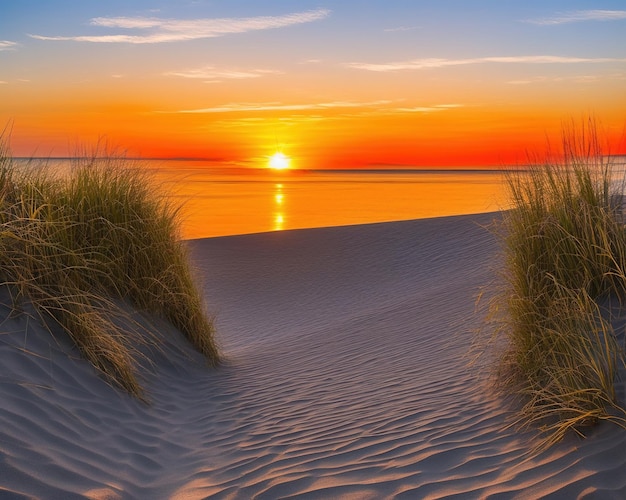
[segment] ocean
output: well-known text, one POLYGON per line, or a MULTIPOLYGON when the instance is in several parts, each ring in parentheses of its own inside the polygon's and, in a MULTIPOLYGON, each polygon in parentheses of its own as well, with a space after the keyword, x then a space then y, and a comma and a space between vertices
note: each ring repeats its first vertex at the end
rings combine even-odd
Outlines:
POLYGON ((336 226, 489 212, 504 209, 504 174, 498 170, 344 170, 275 171, 268 169, 249 169, 223 168, 200 161, 151 160, 145 164, 177 202, 183 204, 183 237, 188 239, 318 227, 336 226))
MULTIPOLYGON (((135 161, 130 159, 129 164, 149 171, 159 187, 168 193, 174 203, 181 206, 182 238, 192 239, 295 229, 393 221, 488 212, 505 208, 504 175, 501 170, 491 169, 412 170, 400 169, 356 170, 283 170, 236 168, 204 160, 184 160, 143 159, 135 161)), ((42 163, 61 171, 70 168, 71 161, 66 159, 31 160, 31 166, 38 168, 42 163)))

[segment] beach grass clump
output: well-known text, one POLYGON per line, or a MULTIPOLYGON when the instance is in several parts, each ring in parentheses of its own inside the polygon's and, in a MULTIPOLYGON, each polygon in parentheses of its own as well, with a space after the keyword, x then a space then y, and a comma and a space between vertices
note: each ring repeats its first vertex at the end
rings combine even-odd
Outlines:
POLYGON ((116 318, 123 314, 120 301, 164 318, 181 331, 193 346, 205 356, 209 365, 219 365, 220 357, 215 341, 212 320, 207 317, 201 296, 193 279, 185 246, 179 236, 177 211, 158 191, 140 168, 130 168, 124 157, 91 157, 74 159, 70 173, 55 175, 45 168, 17 168, 4 143, 0 152, 0 282, 9 288, 16 311, 22 301, 30 301, 45 323, 56 323, 66 331, 84 356, 115 384, 140 397, 142 392, 137 376, 137 359, 141 350, 137 342, 159 343, 157 337, 142 340, 121 328, 116 318))
POLYGON ((517 423, 526 426, 538 426, 543 435, 542 445, 549 445, 559 440, 570 430, 580 433, 585 426, 604 419, 626 426, 626 412, 616 399, 615 383, 620 367, 624 367, 624 354, 615 339, 610 311, 599 304, 607 299, 623 304, 626 297, 626 234, 622 217, 623 182, 616 178, 610 160, 603 155, 596 124, 590 119, 579 131, 573 127, 564 130, 561 154, 531 165, 528 169, 508 174, 508 188, 513 207, 504 213, 500 233, 505 258, 505 288, 496 300, 506 313, 497 329, 508 341, 499 372, 501 382, 522 398, 523 404, 517 423))

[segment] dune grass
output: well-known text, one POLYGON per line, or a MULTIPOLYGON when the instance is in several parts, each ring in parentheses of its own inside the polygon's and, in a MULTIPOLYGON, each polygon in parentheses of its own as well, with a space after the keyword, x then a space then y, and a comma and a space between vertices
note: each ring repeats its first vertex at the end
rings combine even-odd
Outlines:
MULTIPOLYGON (((116 304, 121 301, 164 318, 181 331, 193 346, 205 356, 209 365, 219 365, 220 357, 214 338, 214 326, 205 312, 201 296, 193 280, 185 247, 179 236, 177 212, 139 168, 130 168, 124 157, 80 157, 74 160, 70 175, 55 175, 44 167, 18 168, 10 155, 5 141, 0 141, 0 282, 10 290, 14 309, 19 309, 21 301, 29 301, 46 324, 57 324, 65 330, 84 356, 111 381, 136 396, 143 397, 143 391, 137 377, 138 338, 121 329, 114 318, 122 312, 116 304)), ((150 342, 158 343, 156 336, 150 342)))
POLYGON ((571 431, 582 433, 585 426, 605 419, 626 427, 626 412, 616 399, 615 382, 619 369, 624 366, 624 354, 616 342, 609 310, 598 305, 609 298, 623 305, 626 295, 626 234, 622 220, 623 181, 617 178, 610 161, 604 156, 595 122, 591 119, 580 127, 564 128, 561 154, 544 162, 535 162, 526 171, 509 174, 507 183, 513 209, 505 212, 499 229, 505 260, 505 287, 496 298, 497 307, 505 311, 495 334, 506 338, 508 346, 499 369, 499 380, 505 387, 521 397, 522 403, 516 422, 522 426, 538 427, 541 434, 540 447, 549 446, 571 431))

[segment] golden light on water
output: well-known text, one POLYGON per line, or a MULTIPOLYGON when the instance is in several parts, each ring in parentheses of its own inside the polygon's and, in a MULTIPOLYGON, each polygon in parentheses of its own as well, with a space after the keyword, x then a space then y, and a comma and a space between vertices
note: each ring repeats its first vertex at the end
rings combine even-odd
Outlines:
POLYGON ((283 186, 282 183, 279 183, 275 185, 276 191, 274 197, 275 201, 277 205, 282 205, 284 201, 284 193, 283 195, 282 190, 283 186))
POLYGON ((284 229, 284 224, 285 222, 283 214, 279 213, 275 215, 274 221, 274 225, 273 229, 276 231, 280 231, 284 229))
POLYGON ((259 169, 242 170, 189 168, 183 171, 179 162, 172 162, 171 168, 161 170, 160 179, 167 185, 175 185, 175 201, 184 201, 182 237, 188 239, 307 228, 357 224, 477 213, 508 208, 504 178, 500 171, 468 172, 425 171, 352 173, 313 171, 300 175, 289 170, 259 169))
POLYGON ((282 207, 281 206, 284 201, 284 195, 282 191, 283 187, 282 183, 276 183, 275 186, 275 190, 274 199, 276 206, 275 208, 273 230, 279 231, 284 229, 285 219, 282 207))

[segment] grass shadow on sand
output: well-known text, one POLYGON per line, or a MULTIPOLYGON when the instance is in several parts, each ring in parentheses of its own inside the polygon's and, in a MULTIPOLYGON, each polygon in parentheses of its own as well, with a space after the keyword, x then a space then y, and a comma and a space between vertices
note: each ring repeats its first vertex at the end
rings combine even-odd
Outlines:
MULTIPOLYGON (((185 246, 179 237, 177 210, 169 204, 139 168, 131 168, 123 157, 94 155, 75 158, 69 175, 55 175, 43 165, 17 166, 9 153, 6 141, 0 138, 0 284, 9 291, 14 312, 18 313, 24 300, 30 302, 44 324, 60 326, 71 338, 86 359, 116 385, 141 398, 144 394, 137 378, 137 361, 141 348, 135 344, 140 337, 120 327, 115 317, 125 314, 119 300, 164 318, 181 331, 193 346, 205 356, 209 365, 219 365, 220 357, 215 341, 212 320, 206 315, 202 298, 193 280, 185 246)), ((158 338, 155 334, 143 340, 158 346, 158 338)))
POLYGON ((617 179, 610 158, 604 155, 595 120, 589 119, 580 127, 564 127, 561 154, 531 165, 528 169, 508 174, 508 188, 513 208, 503 213, 502 221, 495 226, 504 254, 504 283, 490 307, 495 323, 495 343, 505 346, 498 369, 498 381, 501 388, 519 397, 520 409, 515 418, 515 425, 540 429, 539 449, 549 446, 571 431, 584 435, 585 427, 600 421, 610 421, 626 428, 626 412, 616 395, 615 384, 619 373, 624 367, 624 352, 616 340, 614 327, 626 298, 626 238, 622 210, 623 181, 617 179), (603 306, 609 301, 620 306, 610 308, 603 306))

